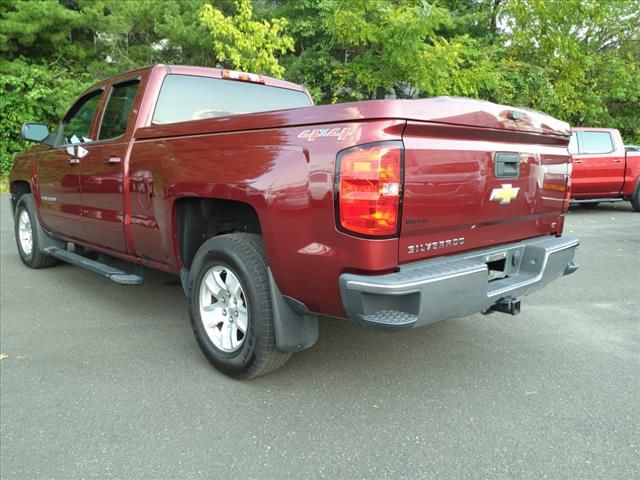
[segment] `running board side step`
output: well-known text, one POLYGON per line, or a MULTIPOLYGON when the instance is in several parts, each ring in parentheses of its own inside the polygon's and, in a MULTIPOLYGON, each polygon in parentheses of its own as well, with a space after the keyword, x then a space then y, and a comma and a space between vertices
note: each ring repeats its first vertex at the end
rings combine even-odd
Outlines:
MULTIPOLYGON (((100 262, 92 260, 80 255, 58 247, 51 246, 45 248, 44 251, 46 254, 68 263, 78 266, 103 276, 119 284, 128 285, 139 285, 143 284, 143 275, 135 273, 128 273, 100 262)), ((141 269, 136 265, 136 271, 141 273, 141 269)))

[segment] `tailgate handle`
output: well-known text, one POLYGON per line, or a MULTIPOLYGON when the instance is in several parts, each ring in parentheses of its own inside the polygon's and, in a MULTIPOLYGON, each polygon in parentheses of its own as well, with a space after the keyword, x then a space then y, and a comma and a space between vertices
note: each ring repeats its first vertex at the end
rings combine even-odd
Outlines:
POLYGON ((520 157, 518 153, 506 152, 498 152, 495 154, 494 165, 495 178, 515 178, 519 177, 520 157))

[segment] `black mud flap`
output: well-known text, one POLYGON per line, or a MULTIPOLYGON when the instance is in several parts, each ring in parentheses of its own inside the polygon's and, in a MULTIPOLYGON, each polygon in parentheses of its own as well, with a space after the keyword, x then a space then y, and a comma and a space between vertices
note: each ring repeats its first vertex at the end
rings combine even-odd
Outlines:
POLYGON ((272 299, 276 344, 277 350, 284 353, 297 352, 313 346, 318 339, 319 335, 318 319, 316 315, 309 313, 297 313, 288 303, 280 291, 276 283, 270 270, 268 273, 272 299))

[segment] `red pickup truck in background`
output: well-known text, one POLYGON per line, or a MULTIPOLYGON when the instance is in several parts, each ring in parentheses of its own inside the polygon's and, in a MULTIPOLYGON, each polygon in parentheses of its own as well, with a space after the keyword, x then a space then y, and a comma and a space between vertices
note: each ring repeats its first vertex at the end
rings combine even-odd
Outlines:
POLYGON ((144 266, 180 275, 189 303, 193 329, 202 352, 221 371, 236 378, 251 378, 278 368, 295 352, 313 345, 318 336, 318 316, 346 317, 361 325, 389 329, 412 327, 479 312, 519 313, 520 298, 579 268, 573 260, 578 240, 562 236, 564 215, 569 205, 569 125, 543 114, 476 100, 445 98, 364 102, 314 107, 304 87, 267 77, 224 70, 158 65, 110 78, 86 90, 51 134, 45 124, 25 123, 22 137, 41 143, 17 157, 9 179, 17 245, 21 259, 28 267, 43 268, 64 260, 124 284, 141 284, 144 266), (109 264, 106 255, 129 261, 135 266, 130 273, 109 264))
POLYGON ((573 128, 569 147, 569 151, 573 157, 572 189, 571 194, 572 201, 588 207, 595 207, 601 202, 605 202, 625 200, 630 201, 634 210, 640 212, 640 153, 630 149, 626 149, 619 131, 615 129, 597 128, 573 128))

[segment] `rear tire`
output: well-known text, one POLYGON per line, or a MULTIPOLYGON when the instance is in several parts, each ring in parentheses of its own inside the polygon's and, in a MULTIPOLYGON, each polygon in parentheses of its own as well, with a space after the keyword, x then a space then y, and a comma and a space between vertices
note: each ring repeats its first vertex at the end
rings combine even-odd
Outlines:
POLYGON ((40 235, 46 235, 40 227, 36 213, 32 196, 29 194, 24 194, 19 200, 15 209, 14 222, 14 229, 18 252, 22 262, 27 266, 35 269, 51 267, 58 263, 57 259, 43 253, 43 239, 40 235))
POLYGON ((191 267, 189 285, 189 301, 192 326, 199 346, 206 358, 221 372, 235 379, 248 379, 257 377, 278 369, 286 363, 291 354, 280 352, 276 349, 272 302, 269 286, 267 263, 261 239, 257 234, 237 233, 218 236, 208 240, 198 249, 191 267))
POLYGON ((640 212, 640 188, 637 188, 634 196, 630 201, 632 207, 634 211, 639 212, 640 212))

